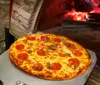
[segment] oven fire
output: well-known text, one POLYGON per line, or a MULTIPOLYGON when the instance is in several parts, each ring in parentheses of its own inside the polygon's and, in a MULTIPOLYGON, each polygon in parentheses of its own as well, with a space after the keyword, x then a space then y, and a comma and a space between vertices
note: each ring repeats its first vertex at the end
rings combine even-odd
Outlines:
MULTIPOLYGON (((86 12, 78 11, 74 8, 75 6, 74 5, 74 1, 71 5, 71 10, 70 11, 66 11, 68 12, 64 14, 64 19, 78 21, 92 21, 90 20, 95 21, 99 21, 100 23, 100 7, 94 7, 93 6, 92 11, 87 12, 86 10, 86 12)), ((100 5, 100 4, 99 3, 99 5, 100 5)))
POLYGON ((71 11, 70 11, 64 15, 64 18, 69 20, 82 21, 87 21, 88 19, 88 12, 76 12, 76 10, 74 9, 71 11))

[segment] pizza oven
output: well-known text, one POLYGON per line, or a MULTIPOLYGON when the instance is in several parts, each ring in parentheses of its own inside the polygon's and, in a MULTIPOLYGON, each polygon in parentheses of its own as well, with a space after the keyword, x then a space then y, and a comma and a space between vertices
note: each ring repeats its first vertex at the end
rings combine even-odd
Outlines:
MULTIPOLYGON (((87 49, 92 51, 96 54, 95 56, 97 56, 97 62, 95 69, 95 70, 92 76, 90 76, 90 80, 87 81, 86 85, 93 85, 90 83, 96 84, 94 85, 99 85, 100 81, 99 83, 100 76, 98 74, 100 69, 99 67, 100 65, 100 57, 99 59, 100 53, 100 0, 38 0, 34 0, 34 5, 36 1, 40 2, 36 4, 34 8, 35 11, 34 12, 32 7, 33 3, 33 0, 10 0, 11 1, 10 6, 10 20, 9 18, 10 23, 10 27, 7 28, 9 29, 5 29, 6 47, 6 49, 9 49, 9 46, 18 38, 24 35, 34 33, 38 33, 36 32, 42 33, 40 32, 47 33, 52 33, 69 37, 71 39, 79 43, 87 49), (95 76, 98 78, 91 78, 95 76), (96 70, 99 69, 99 70, 98 71, 96 70), (29 1, 30 3, 27 2, 29 1), (95 73, 97 72, 97 74, 95 73)), ((20 84, 24 85, 24 83, 25 81, 26 83, 26 77, 30 77, 28 76, 30 75, 26 76, 25 74, 18 79, 20 80, 13 81, 13 84, 16 85, 20 85, 20 84), (21 78, 23 78, 22 81, 21 80, 20 82, 21 78), (14 84, 15 83, 17 84, 14 84)), ((13 65, 10 65, 10 62, 6 62, 8 63, 10 67, 8 72, 11 73, 10 71, 14 72, 13 73, 18 71, 17 69, 12 70, 13 65)), ((18 78, 16 76, 23 74, 21 72, 17 73, 16 74, 16 75, 12 77, 10 78, 14 78, 13 77, 16 79, 18 78)), ((92 67, 91 67, 92 69, 94 65, 96 61, 96 60, 94 57, 93 59, 94 63, 92 67)), ((6 51, 6 53, 1 56, 7 56, 8 51, 6 51)), ((43 85, 47 85, 49 83, 44 83, 44 79, 43 81, 43 85)), ((31 78, 28 82, 32 81, 32 79, 31 78)), ((94 56, 94 54, 92 55, 92 52, 90 52, 92 56, 94 56)), ((1 64, 1 66, 3 70, 3 66, 1 64)), ((37 81, 35 85, 39 85, 37 83, 37 81)), ((5 67, 6 71, 7 70, 6 68, 6 64, 5 67)), ((7 58, 5 62, 8 60, 7 58)), ((82 81, 84 81, 84 77, 83 79, 82 81)), ((10 79, 7 80, 7 81, 8 82, 10 79)), ((2 61, 1 61, 2 63, 4 62, 2 61)), ((73 81, 76 82, 76 81, 77 80, 73 81)), ((81 85, 81 81, 80 83, 80 85, 81 85)), ((11 85, 10 82, 9 85, 11 85)), ((29 85, 27 84, 25 83, 26 84, 25 85, 29 85)), ((3 59, 6 57, 2 58, 3 59)), ((78 80, 80 81, 82 80, 78 80)), ((60 85, 60 83, 58 84, 60 85)), ((71 85, 73 85, 72 83, 71 85)), ((52 85, 52 82, 51 83, 52 85)))

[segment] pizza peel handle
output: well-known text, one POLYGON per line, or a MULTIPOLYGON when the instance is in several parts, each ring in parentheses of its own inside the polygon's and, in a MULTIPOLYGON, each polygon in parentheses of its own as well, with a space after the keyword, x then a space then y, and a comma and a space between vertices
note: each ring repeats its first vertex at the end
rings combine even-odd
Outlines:
POLYGON ((34 77, 34 76, 29 75, 26 73, 20 70, 13 65, 10 60, 8 54, 9 54, 9 50, 7 50, 7 51, 3 53, 0 57, 0 80, 2 80, 3 84, 4 85, 84 85, 92 70, 95 65, 97 60, 96 55, 95 53, 89 50, 88 51, 92 60, 92 62, 90 66, 86 72, 82 75, 73 79, 61 81, 54 81, 46 80, 34 77))

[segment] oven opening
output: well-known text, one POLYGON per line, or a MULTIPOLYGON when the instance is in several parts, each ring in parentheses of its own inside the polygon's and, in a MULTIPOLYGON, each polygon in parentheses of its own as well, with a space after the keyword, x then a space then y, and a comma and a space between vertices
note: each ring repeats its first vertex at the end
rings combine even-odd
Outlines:
MULTIPOLYGON (((92 21, 92 22, 100 22, 100 1, 98 0, 97 1, 94 0, 85 0, 86 2, 84 3, 84 5, 87 5, 87 7, 86 8, 84 8, 84 6, 82 5, 81 6, 75 6, 75 2, 73 1, 70 3, 69 10, 66 11, 66 13, 64 14, 64 18, 65 20, 74 20, 74 21, 85 21, 85 22, 88 22, 89 21, 89 22, 92 21), (82 8, 81 6, 83 6, 82 8), (94 2, 93 2, 94 1, 94 2), (98 1, 98 2, 97 2, 98 1), (86 9, 87 8, 87 9, 86 9), (86 9, 86 10, 85 9, 86 9)), ((78 2, 76 2, 77 4, 78 2)))
POLYGON ((58 0, 60 1, 56 0, 50 0, 52 1, 48 0, 50 1, 45 1, 43 5, 43 7, 41 15, 39 22, 38 28, 39 30, 43 30, 55 27, 55 26, 60 25, 62 24, 64 20, 73 21, 83 22, 87 22, 91 23, 100 24, 100 0, 79 0, 81 1, 77 0, 58 0))

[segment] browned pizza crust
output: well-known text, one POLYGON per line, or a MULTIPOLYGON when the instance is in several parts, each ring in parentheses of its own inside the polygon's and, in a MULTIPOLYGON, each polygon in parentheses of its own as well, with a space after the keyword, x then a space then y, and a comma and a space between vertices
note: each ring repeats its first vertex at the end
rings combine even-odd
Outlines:
POLYGON ((86 49, 81 46, 81 45, 74 41, 73 41, 66 37, 62 36, 60 36, 52 34, 32 34, 20 38, 14 42, 11 46, 9 50, 9 55, 11 60, 17 67, 31 75, 38 76, 39 78, 53 80, 63 80, 75 78, 79 76, 80 76, 87 71, 89 66, 90 66, 91 62, 92 62, 90 57, 86 49))

